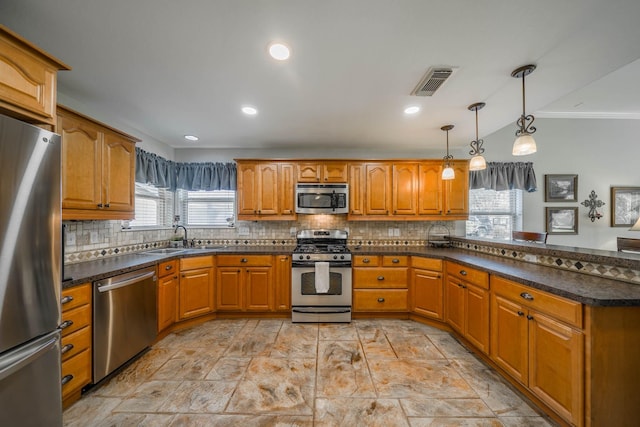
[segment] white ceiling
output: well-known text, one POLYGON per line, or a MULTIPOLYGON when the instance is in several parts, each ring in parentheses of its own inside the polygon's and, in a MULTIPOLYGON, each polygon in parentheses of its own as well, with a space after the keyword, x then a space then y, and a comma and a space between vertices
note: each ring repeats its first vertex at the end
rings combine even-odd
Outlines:
POLYGON ((474 136, 474 113, 466 109, 469 104, 480 101, 488 103, 479 113, 481 138, 515 121, 521 112, 521 82, 509 76, 514 68, 531 62, 538 69, 526 79, 528 111, 539 117, 579 116, 639 118, 640 32, 640 0, 451 0, 447 1, 399 0, 1 0, 0 22, 73 67, 72 71, 59 73, 59 92, 92 110, 105 112, 100 119, 116 126, 120 123, 174 147, 262 148, 313 147, 371 149, 397 147, 398 151, 445 146, 441 126, 452 122, 456 127, 450 133, 451 148, 465 146, 474 136), (409 96, 428 68, 435 65, 453 66, 457 70, 432 98, 409 96), (283 64, 267 56, 267 43, 281 39, 292 47, 292 58, 283 64), (239 110, 246 103, 258 107, 259 115, 246 117, 239 110), (421 105, 422 112, 407 118, 402 110, 409 105, 421 105), (185 134, 197 134, 201 140, 194 144, 183 140, 185 134))

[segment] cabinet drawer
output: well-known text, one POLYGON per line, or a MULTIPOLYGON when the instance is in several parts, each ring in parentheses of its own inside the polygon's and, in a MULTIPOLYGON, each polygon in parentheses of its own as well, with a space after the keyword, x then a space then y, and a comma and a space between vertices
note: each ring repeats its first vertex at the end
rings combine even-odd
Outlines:
POLYGON ((64 337, 90 324, 91 322, 91 307, 89 304, 64 312, 62 316, 62 325, 67 324, 64 322, 70 322, 69 326, 62 329, 62 336, 64 337))
POLYGON ((353 288, 407 288, 408 280, 408 268, 373 268, 369 269, 365 268, 355 268, 353 271, 353 288))
POLYGON ((217 266, 270 266, 272 265, 272 255, 217 255, 217 266))
POLYGON ((203 256, 199 257, 180 258, 180 270, 187 270, 191 269, 209 267, 213 267, 213 256, 203 256))
POLYGON ((382 256, 382 266, 387 267, 404 267, 408 266, 408 257, 406 256, 392 256, 384 255, 386 256, 382 256))
POLYGON ((493 292, 511 300, 527 306, 537 311, 548 314, 559 320, 582 329, 582 304, 529 287, 498 277, 492 276, 491 283, 493 292))
POLYGON ((172 274, 176 274, 178 272, 179 260, 177 259, 166 261, 159 263, 158 268, 158 277, 164 277, 172 274))
POLYGON ((442 271, 442 260, 438 259, 434 259, 418 257, 411 257, 411 263, 412 267, 426 270, 437 271, 442 271))
POLYGON ((450 262, 446 262, 446 270, 447 274, 455 277, 461 280, 475 285, 484 289, 489 289, 489 275, 488 273, 454 263, 450 262))
POLYGON ((62 363, 62 379, 70 378, 62 387, 62 395, 63 399, 69 394, 91 382, 91 352, 87 349, 62 363))
POLYGON ((355 311, 408 311, 408 291, 405 289, 365 289, 363 290, 354 290, 353 306, 355 311))
POLYGON ((91 344, 91 327, 87 326, 63 337, 61 341, 61 345, 62 349, 68 348, 68 350, 62 354, 62 360, 63 362, 89 348, 91 344))
POLYGON ((61 304, 62 312, 66 312, 74 308, 90 303, 92 294, 91 291, 91 284, 87 283, 82 285, 62 290, 61 304))
POLYGON ((355 255, 352 260, 353 267, 376 267, 380 266, 380 258, 376 255, 355 255))

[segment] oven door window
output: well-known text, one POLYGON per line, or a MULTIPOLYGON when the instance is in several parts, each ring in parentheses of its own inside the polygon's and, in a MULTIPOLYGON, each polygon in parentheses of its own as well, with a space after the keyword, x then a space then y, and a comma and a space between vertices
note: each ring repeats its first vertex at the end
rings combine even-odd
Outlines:
POLYGON ((301 275, 301 295, 342 295, 343 291, 343 286, 342 273, 334 272, 330 271, 329 276, 329 290, 325 293, 317 293, 315 285, 315 270, 308 272, 303 272, 301 275))

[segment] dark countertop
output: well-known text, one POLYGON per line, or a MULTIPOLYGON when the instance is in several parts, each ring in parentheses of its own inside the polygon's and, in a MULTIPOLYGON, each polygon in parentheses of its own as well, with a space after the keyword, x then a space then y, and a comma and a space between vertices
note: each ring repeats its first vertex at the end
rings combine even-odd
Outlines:
MULTIPOLYGON (((356 247, 351 247, 352 255, 397 255, 420 256, 453 261, 560 296, 592 306, 640 306, 640 285, 582 274, 500 257, 454 248, 397 247, 356 247)), ((293 250, 293 246, 230 246, 216 249, 189 249, 184 252, 168 255, 150 255, 142 253, 125 255, 65 266, 65 274, 74 279, 63 283, 63 288, 69 287, 152 265, 159 262, 174 258, 221 254, 290 254, 293 250)))

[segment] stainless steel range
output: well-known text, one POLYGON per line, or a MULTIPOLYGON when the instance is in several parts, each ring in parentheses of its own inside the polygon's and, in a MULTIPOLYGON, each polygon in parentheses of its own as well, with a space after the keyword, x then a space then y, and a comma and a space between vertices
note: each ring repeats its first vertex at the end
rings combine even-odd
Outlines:
POLYGON ((352 268, 351 255, 347 246, 348 233, 343 230, 303 230, 297 233, 297 244, 292 257, 292 322, 351 322, 352 293, 352 268))

